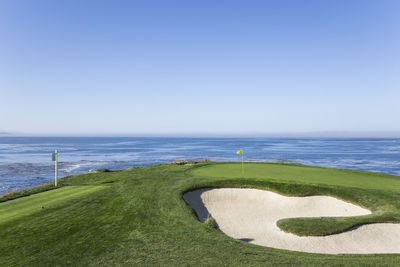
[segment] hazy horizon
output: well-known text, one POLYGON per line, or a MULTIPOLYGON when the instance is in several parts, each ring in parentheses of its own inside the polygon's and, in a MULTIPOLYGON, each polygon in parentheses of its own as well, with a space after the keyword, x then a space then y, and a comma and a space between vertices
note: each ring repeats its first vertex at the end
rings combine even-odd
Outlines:
POLYGON ((180 138, 400 138, 400 132, 347 132, 333 131, 319 132, 314 132, 270 133, 192 133, 162 133, 120 134, 110 134, 104 133, 92 134, 51 134, 41 133, 37 134, 25 133, 8 133, 0 132, 0 137, 130 137, 147 138, 145 137, 154 138, 175 138, 173 137, 180 138))

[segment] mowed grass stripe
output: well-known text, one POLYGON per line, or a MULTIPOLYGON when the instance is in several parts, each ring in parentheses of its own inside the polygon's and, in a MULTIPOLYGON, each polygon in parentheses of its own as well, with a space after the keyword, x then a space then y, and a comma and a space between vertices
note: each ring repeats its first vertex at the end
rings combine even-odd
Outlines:
POLYGON ((64 195, 72 194, 76 191, 79 191, 83 189, 78 186, 70 186, 66 187, 62 187, 53 190, 31 195, 26 197, 20 198, 13 200, 1 203, 0 204, 0 209, 7 208, 19 209, 24 207, 25 206, 30 203, 35 203, 44 201, 51 200, 57 197, 61 197, 64 195), (48 197, 48 199, 45 198, 48 197))
MULTIPOLYGON (((328 168, 303 166, 275 164, 273 163, 244 163, 245 174, 243 178, 254 178, 271 179, 283 181, 288 181, 304 183, 322 184, 339 186, 352 187, 367 189, 392 190, 400 190, 400 178, 399 176, 376 173, 361 171, 348 170, 328 168)), ((206 177, 233 178, 242 178, 241 163, 227 163, 225 164, 214 164, 194 169, 189 173, 195 176, 206 177)))
POLYGON ((106 188, 106 186, 67 186, 61 188, 41 193, 35 194, 30 196, 17 199, 5 202, 0 204, 0 223, 8 222, 8 221, 23 217, 42 210, 42 206, 49 208, 61 203, 69 200, 75 198, 86 195, 99 190, 106 188))

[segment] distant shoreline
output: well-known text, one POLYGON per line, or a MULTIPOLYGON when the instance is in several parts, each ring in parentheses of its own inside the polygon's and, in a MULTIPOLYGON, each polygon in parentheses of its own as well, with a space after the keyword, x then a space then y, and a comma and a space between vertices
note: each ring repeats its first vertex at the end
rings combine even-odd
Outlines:
POLYGON ((400 132, 396 131, 356 132, 345 132, 328 131, 326 132, 306 132, 302 133, 298 132, 290 133, 285 132, 279 133, 196 133, 189 134, 183 133, 170 133, 172 134, 165 133, 157 134, 159 133, 136 134, 109 134, 105 133, 93 134, 47 134, 43 133, 35 134, 30 133, 24 134, 21 133, 15 134, 3 132, 2 134, 0 131, 0 137, 25 138, 229 138, 294 138, 353 138, 357 139, 370 138, 387 139, 385 138, 394 139, 400 139, 400 132))

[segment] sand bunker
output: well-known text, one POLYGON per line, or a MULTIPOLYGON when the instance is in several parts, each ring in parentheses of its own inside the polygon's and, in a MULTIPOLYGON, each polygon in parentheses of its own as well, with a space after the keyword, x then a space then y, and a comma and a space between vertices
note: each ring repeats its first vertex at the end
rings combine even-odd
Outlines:
POLYGON ((364 225, 350 231, 322 237, 310 236, 301 237, 293 234, 284 232, 276 225, 277 221, 284 218, 305 217, 327 217, 358 216, 370 214, 368 210, 332 197, 323 196, 301 197, 288 197, 268 191, 253 189, 242 189, 225 188, 221 189, 202 189, 189 192, 184 195, 184 200, 195 209, 200 220, 203 221, 210 215, 215 219, 221 231, 229 236, 255 244, 276 248, 297 251, 318 253, 337 254, 400 253, 400 224, 382 223, 364 225))

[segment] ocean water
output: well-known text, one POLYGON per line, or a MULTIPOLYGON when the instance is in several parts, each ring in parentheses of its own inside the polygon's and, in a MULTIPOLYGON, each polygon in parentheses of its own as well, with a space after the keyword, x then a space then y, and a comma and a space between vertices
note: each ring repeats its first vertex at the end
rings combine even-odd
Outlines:
POLYGON ((59 177, 76 174, 91 170, 103 168, 125 168, 129 167, 165 163, 181 159, 192 160, 237 161, 241 160, 240 155, 236 155, 237 150, 243 148, 245 160, 266 161, 292 162, 310 165, 365 170, 400 175, 400 139, 378 138, 279 138, 135 138, 109 137, 105 138, 73 137, 0 137, 0 194, 5 192, 37 185, 51 181, 54 177, 54 165, 51 159, 51 153, 57 148, 59 152, 59 177))

